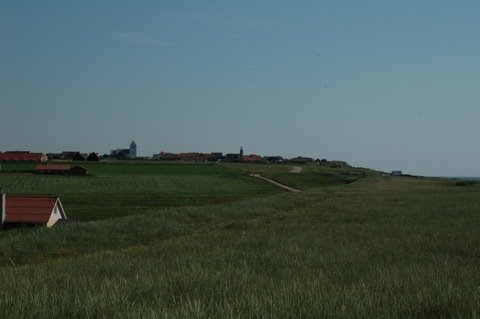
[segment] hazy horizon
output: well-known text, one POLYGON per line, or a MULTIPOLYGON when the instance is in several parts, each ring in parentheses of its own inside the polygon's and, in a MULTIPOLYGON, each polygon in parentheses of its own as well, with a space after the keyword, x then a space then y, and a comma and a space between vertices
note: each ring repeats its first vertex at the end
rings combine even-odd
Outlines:
POLYGON ((292 157, 299 155, 345 161, 354 166, 428 176, 480 176, 480 145, 477 128, 480 117, 480 3, 476 0, 421 2, 409 0, 398 3, 377 0, 359 1, 304 1, 293 3, 270 1, 231 3, 216 0, 171 2, 161 1, 20 1, 0 2, 0 151, 21 150, 56 152, 67 150, 106 153, 113 149, 127 148, 133 139, 138 144, 138 156, 150 156, 161 151, 236 153, 242 145, 246 153, 292 157))

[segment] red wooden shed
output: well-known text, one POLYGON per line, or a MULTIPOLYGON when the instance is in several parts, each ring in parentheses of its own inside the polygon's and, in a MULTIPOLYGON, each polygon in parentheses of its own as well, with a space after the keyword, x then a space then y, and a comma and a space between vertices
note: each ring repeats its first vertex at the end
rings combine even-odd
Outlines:
POLYGON ((67 218, 59 197, 55 196, 16 195, 7 195, 4 193, 1 194, 2 228, 7 229, 25 227, 45 226, 50 227, 54 225, 59 220, 67 218))

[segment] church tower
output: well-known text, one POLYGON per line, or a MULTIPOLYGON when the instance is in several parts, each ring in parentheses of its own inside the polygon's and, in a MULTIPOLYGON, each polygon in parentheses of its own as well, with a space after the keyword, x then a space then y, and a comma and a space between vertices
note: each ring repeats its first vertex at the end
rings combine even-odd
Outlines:
POLYGON ((129 157, 132 158, 136 158, 137 156, 137 146, 135 142, 133 140, 130 145, 129 157))
POLYGON ((241 147, 240 150, 240 155, 239 153, 240 157, 240 160, 243 161, 244 157, 243 147, 241 147))

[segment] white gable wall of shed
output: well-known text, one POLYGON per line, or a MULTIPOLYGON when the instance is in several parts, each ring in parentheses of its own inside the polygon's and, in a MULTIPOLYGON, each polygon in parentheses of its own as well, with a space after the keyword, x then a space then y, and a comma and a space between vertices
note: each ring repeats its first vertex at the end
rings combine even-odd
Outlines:
POLYGON ((59 220, 65 218, 62 216, 62 212, 61 209, 58 204, 56 204, 53 210, 47 223, 47 227, 51 227, 52 226, 59 220))
POLYGON ((1 191, 1 188, 0 190, 0 197, 1 195, 0 202, 1 218, 1 222, 0 226, 3 225, 5 218, 5 214, 6 198, 6 194, 1 191))

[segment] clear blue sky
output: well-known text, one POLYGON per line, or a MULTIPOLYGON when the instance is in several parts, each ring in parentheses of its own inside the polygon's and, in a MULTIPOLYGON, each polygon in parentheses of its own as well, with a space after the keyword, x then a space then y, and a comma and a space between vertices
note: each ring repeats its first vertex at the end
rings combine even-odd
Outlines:
POLYGON ((132 140, 136 141, 140 155, 151 155, 160 151, 236 152, 242 145, 247 153, 293 157, 299 155, 347 161, 353 165, 389 171, 395 169, 414 174, 442 176, 480 176, 480 0, 453 0, 277 1, 66 1, 39 1, 1 0, 0 8, 0 150, 26 150, 52 152, 75 150, 108 153, 110 149, 127 147, 132 140))

